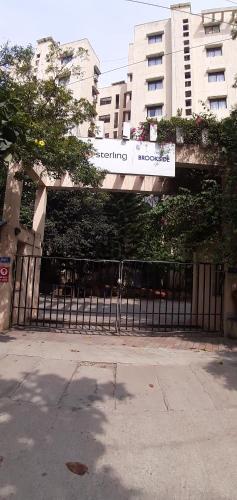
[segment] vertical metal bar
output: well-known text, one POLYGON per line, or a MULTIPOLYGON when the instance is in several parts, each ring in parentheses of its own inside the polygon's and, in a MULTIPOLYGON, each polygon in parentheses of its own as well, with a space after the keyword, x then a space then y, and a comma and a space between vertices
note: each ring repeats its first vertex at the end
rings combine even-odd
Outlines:
POLYGON ((66 295, 67 279, 67 271, 66 269, 65 278, 66 282, 64 283, 63 290, 63 306, 62 323, 63 328, 64 326, 65 315, 66 299, 66 295))
POLYGON ((78 285, 77 288, 75 288, 77 296, 76 299, 77 299, 76 302, 76 319, 75 324, 77 328, 78 322, 78 307, 79 303, 80 289, 78 285))
POLYGON ((173 269, 172 284, 172 291, 171 308, 171 330, 173 330, 173 324, 174 308, 174 295, 175 279, 175 265, 173 265, 173 269))
MULTIPOLYGON (((38 275, 39 277, 39 288, 38 293, 37 308, 36 325, 38 326, 39 315, 40 305, 40 291, 41 275, 42 258, 43 257, 39 257, 39 263, 37 260, 36 266, 37 265, 38 265, 40 270, 38 275)), ((38 257, 36 257, 36 261, 38 258, 38 257)))
POLYGON ((203 264, 204 268, 203 266, 204 271, 203 280, 203 305, 202 303, 203 308, 202 312, 203 316, 202 321, 202 331, 204 328, 205 310, 205 306, 206 284, 205 268, 206 264, 205 263, 203 264))
POLYGON ((209 307, 208 314, 208 331, 210 331, 210 327, 211 311, 211 290, 212 274, 212 264, 210 263, 208 264, 209 268, 209 300, 208 309, 209 307))
POLYGON ((126 314, 125 319, 126 317, 125 322, 125 328, 127 331, 128 323, 128 290, 126 290, 127 295, 126 302, 126 314))
POLYGON ((104 327, 105 310, 106 304, 106 288, 104 288, 103 307, 102 322, 102 327, 104 327))
POLYGON ((51 326, 52 321, 52 317, 53 301, 54 289, 54 285, 52 282, 52 287, 51 296, 49 310, 49 325, 51 326))
POLYGON ((108 327, 110 331, 111 321, 111 317, 112 303, 113 291, 113 287, 111 287, 110 300, 109 315, 109 320, 108 327))
MULTIPOLYGON (((220 314, 219 312, 220 320, 220 325, 219 330, 222 331, 223 329, 223 300, 224 286, 225 274, 224 267, 225 266, 221 265, 221 270, 220 270, 222 278, 221 281, 220 298, 220 314)), ((216 319, 216 314, 215 317, 216 319)))
POLYGON ((28 262, 27 266, 26 281, 25 299, 24 302, 24 326, 26 323, 26 318, 27 302, 28 286, 29 278, 29 274, 30 260, 30 256, 27 256, 28 262))
POLYGON ((141 323, 141 287, 140 289, 140 295, 139 310, 139 314, 138 312, 139 316, 139 326, 138 327, 140 331, 141 323))
POLYGON ((153 294, 153 298, 152 309, 152 316, 151 320, 152 326, 152 333, 154 329, 154 317, 155 301, 155 294, 153 294))
POLYGON ((97 327, 98 315, 98 295, 96 298, 96 314, 95 323, 97 327))
POLYGON ((56 328, 58 327, 58 323, 59 307, 59 292, 61 287, 62 292, 63 294, 63 285, 59 283, 58 286, 57 300, 56 309, 56 328))
POLYGON ((85 317, 86 300, 86 288, 84 285, 84 289, 83 304, 83 314, 82 323, 82 327, 84 327, 85 317))
POLYGON ((177 320, 177 325, 180 326, 180 307, 182 299, 182 284, 183 272, 183 268, 179 263, 179 285, 178 302, 177 320))
POLYGON ((91 289, 90 302, 89 317, 89 325, 88 327, 90 331, 91 319, 91 312, 92 306, 91 308, 92 304, 92 287, 91 289))
POLYGON ((199 290, 200 274, 200 263, 198 263, 196 264, 197 268, 197 300, 196 317, 196 326, 199 327, 199 290))
MULTIPOLYGON (((162 300, 162 290, 161 275, 161 271, 159 270, 159 293, 158 298, 159 296, 159 302, 158 312, 157 314, 156 312, 156 317, 158 313, 158 316, 158 329, 160 329, 161 323, 161 316, 162 300)), ((160 263, 159 265, 159 269, 160 269, 160 263)))
POLYGON ((70 306, 69 317, 69 329, 71 326, 72 311, 73 299, 73 280, 72 282, 70 296, 70 304, 69 308, 70 306))
POLYGON ((18 257, 16 256, 12 263, 12 270, 13 288, 11 304, 11 309, 10 326, 14 325, 13 324, 14 313, 15 305, 15 297, 16 285, 17 267, 17 259, 18 257))
POLYGON ((30 326, 32 322, 33 303, 34 297, 35 278, 36 262, 36 257, 32 257, 34 262, 33 276, 32 279, 32 287, 31 300, 30 317, 30 326))
MULTIPOLYGON (((167 318, 168 302, 168 293, 167 296, 165 298, 165 333, 167 330, 167 318)), ((170 264, 167 265, 170 266, 170 264)))
MULTIPOLYGON (((214 278, 215 282, 214 291, 214 323, 214 331, 216 331, 216 318, 217 312, 216 314, 217 306, 217 278, 218 266, 216 263, 215 267, 214 278)), ((221 294, 222 296, 222 292, 221 290, 221 294)))
POLYGON ((192 281, 191 288, 191 293, 190 310, 190 327, 192 327, 193 308, 193 283, 194 269, 194 265, 192 262, 191 266, 190 270, 191 270, 192 281))
POLYGON ((18 306, 17 321, 17 325, 19 325, 20 318, 21 302, 21 298, 22 282, 23 270, 24 260, 24 256, 21 256, 21 264, 20 281, 19 293, 18 302, 18 306))
POLYGON ((185 288, 184 292, 185 296, 184 305, 184 331, 186 328, 186 322, 187 306, 187 268, 188 264, 184 264, 185 282, 185 288))
POLYGON ((45 318, 46 306, 46 302, 47 294, 45 289, 44 291, 44 299, 43 314, 43 326, 45 326, 45 318))

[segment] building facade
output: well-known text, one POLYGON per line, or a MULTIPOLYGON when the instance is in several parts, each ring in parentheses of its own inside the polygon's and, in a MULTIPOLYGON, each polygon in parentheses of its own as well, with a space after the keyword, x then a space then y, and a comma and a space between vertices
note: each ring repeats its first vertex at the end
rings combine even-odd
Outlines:
POLYGON ((99 94, 97 105, 98 120, 104 122, 104 136, 107 138, 118 138, 122 136, 123 122, 131 122, 131 91, 128 91, 128 87, 125 81, 121 81, 114 83, 110 86, 100 89, 99 94))
MULTIPOLYGON (((157 119, 180 115, 185 118, 204 110, 203 104, 220 119, 228 116, 232 108, 237 102, 237 89, 232 86, 237 72, 237 67, 234 55, 237 47, 237 41, 232 38, 232 30, 237 27, 237 5, 230 8, 220 8, 202 11, 200 15, 192 15, 190 2, 171 6, 171 18, 134 26, 134 41, 129 45, 128 68, 128 74, 127 85, 123 84, 123 93, 129 93, 131 99, 129 112, 131 127, 136 127, 148 117, 157 119)), ((106 115, 110 115, 110 124, 114 119, 115 111, 112 97, 111 104, 107 104, 106 115)), ((109 91, 112 87, 100 90, 100 95, 108 97, 113 95, 109 91)), ((97 109, 99 115, 103 117, 101 100, 97 109)), ((105 132, 113 137, 112 127, 105 132)), ((122 108, 119 115, 123 118, 122 108)))
MULTIPOLYGON (((83 39, 77 41, 61 44, 60 47, 64 52, 68 51, 68 55, 59 61, 59 64, 68 71, 68 76, 60 81, 60 84, 68 88, 73 92, 73 96, 77 99, 84 98, 96 105, 98 92, 97 86, 100 73, 100 62, 95 52, 90 43, 87 39, 83 39), (81 71, 80 75, 74 75, 72 66, 80 66, 81 71), (83 55, 80 55, 79 49, 83 48, 85 52, 83 55), (71 48, 74 51, 73 58, 70 53, 71 48)), ((34 62, 34 70, 37 77, 43 79, 47 77, 47 69, 48 65, 47 58, 52 42, 54 41, 52 37, 47 37, 38 40, 35 51, 34 62)), ((76 134, 82 137, 87 137, 88 133, 89 123, 84 123, 76 129, 76 134)))

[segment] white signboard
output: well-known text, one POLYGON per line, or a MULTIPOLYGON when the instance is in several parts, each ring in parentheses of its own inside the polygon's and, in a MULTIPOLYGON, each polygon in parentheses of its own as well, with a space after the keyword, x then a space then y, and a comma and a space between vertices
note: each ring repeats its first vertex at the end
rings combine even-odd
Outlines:
POLYGON ((131 140, 127 141, 115 139, 82 139, 91 142, 93 147, 97 152, 91 159, 92 164, 101 169, 106 170, 111 173, 125 174, 175 177, 175 144, 169 144, 159 145, 156 143, 137 141, 131 140))

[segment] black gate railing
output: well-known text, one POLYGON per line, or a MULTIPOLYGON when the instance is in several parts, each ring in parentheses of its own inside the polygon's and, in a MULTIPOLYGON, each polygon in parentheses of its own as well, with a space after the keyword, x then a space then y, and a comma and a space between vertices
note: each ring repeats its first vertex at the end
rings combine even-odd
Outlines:
POLYGON ((205 331, 222 332, 222 315, 224 272, 222 265, 207 263, 183 263, 152 261, 105 261, 50 257, 17 256, 15 263, 15 277, 12 310, 12 324, 22 326, 103 331, 111 331, 120 333, 132 331, 149 332, 176 330, 190 330, 197 329, 205 331))

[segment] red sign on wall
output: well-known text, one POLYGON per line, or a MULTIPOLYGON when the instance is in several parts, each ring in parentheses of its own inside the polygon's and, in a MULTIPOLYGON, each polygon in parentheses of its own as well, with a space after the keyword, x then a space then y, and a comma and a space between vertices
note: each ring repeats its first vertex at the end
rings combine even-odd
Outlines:
POLYGON ((9 267, 3 266, 5 265, 0 265, 0 284, 1 282, 5 282, 5 283, 9 281, 9 267))

